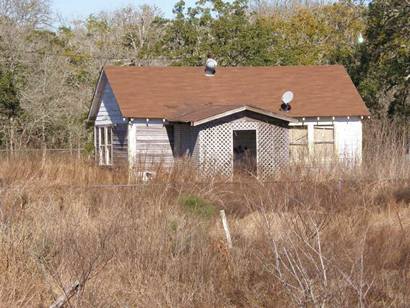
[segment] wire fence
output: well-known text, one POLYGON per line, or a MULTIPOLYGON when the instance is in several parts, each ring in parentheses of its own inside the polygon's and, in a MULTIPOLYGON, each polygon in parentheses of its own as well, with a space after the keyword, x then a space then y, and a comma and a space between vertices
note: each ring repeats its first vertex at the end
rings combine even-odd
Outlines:
POLYGON ((85 150, 84 148, 37 148, 24 148, 22 149, 17 149, 13 150, 7 149, 0 149, 0 152, 9 153, 13 154, 14 153, 24 153, 43 152, 68 152, 73 153, 71 152, 76 152, 76 153, 80 151, 81 152, 85 150))
POLYGON ((25 156, 29 155, 40 156, 55 156, 59 155, 64 156, 71 156, 75 158, 89 157, 93 153, 90 153, 83 148, 22 148, 20 149, 12 149, 14 150, 6 149, 0 149, 0 158, 8 158, 25 156))
MULTIPOLYGON (((90 184, 86 185, 64 184, 53 184, 41 185, 35 184, 35 189, 54 189, 83 190, 116 189, 129 189, 155 186, 160 187, 177 188, 185 183, 176 181, 176 182, 153 180, 152 181, 140 182, 130 184, 126 183, 120 184, 90 184)), ((331 182, 338 190, 342 191, 344 187, 354 186, 358 183, 369 185, 375 185, 385 183, 390 183, 410 184, 410 179, 394 178, 386 178, 384 179, 363 179, 355 181, 335 180, 331 182)), ((196 181, 192 184, 209 187, 210 185, 219 186, 223 185, 224 189, 234 186, 243 185, 249 185, 249 182, 237 181, 216 181, 211 184, 210 182, 196 181)), ((311 183, 304 180, 270 180, 272 181, 260 182, 260 184, 264 186, 275 185, 311 183)), ((17 188, 26 188, 30 186, 30 183, 18 184, 10 184, 2 185, 0 184, 0 192, 3 190, 17 188)))
MULTIPOLYGON (((10 158, 35 155, 54 158, 69 158, 76 159, 93 158, 95 154, 87 152, 84 148, 21 148, 16 150, 4 149, 0 149, 0 160, 10 158)), ((115 184, 111 183, 86 185, 64 184, 55 184, 40 186, 36 184, 36 189, 44 189, 51 188, 76 190, 89 189, 93 190, 97 189, 130 189, 148 186, 170 186, 179 185, 178 181, 174 182, 174 183, 164 180, 155 179, 155 180, 144 182, 143 181, 135 183, 119 183, 115 184)), ((368 180, 360 179, 361 183, 366 182, 366 184, 379 184, 385 182, 409 183, 410 179, 408 178, 385 178, 368 180)), ((300 184, 304 182, 304 179, 296 180, 270 180, 259 182, 263 185, 292 184, 300 184)), ((212 185, 234 186, 244 184, 244 182, 232 180, 228 181, 213 181, 212 185)), ((4 181, 3 183, 0 175, 0 191, 18 187, 18 184, 6 185, 4 181)), ((341 178, 339 180, 335 178, 335 185, 342 186, 350 184, 341 178)), ((200 180, 195 182, 196 185, 209 185, 209 182, 205 182, 200 180)), ((407 155, 407 160, 408 158, 410 163, 410 155, 407 155)), ((27 183, 22 186, 31 185, 27 183)), ((133 177, 137 180, 138 177, 133 177)))

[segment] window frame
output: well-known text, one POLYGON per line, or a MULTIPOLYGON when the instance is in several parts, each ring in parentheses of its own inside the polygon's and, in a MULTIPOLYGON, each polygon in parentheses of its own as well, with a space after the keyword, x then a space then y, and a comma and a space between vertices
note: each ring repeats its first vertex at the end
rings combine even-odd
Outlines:
POLYGON ((102 126, 96 126, 96 138, 97 142, 96 142, 98 154, 98 161, 100 166, 113 166, 113 129, 112 125, 104 125, 102 126))
POLYGON ((314 125, 313 128, 315 134, 315 132, 316 129, 321 130, 332 130, 332 140, 330 141, 316 141, 316 135, 314 134, 314 144, 335 144, 335 130, 334 125, 314 125))
POLYGON ((306 162, 309 158, 310 154, 309 145, 309 134, 308 129, 309 129, 307 125, 302 125, 300 126, 291 126, 289 129, 289 154, 290 160, 294 163, 301 163, 306 162), (296 140, 292 139, 292 131, 294 131, 295 130, 299 130, 305 132, 305 134, 303 137, 296 140), (298 155, 294 155, 300 151, 304 151, 306 155, 302 155, 301 157, 298 155))
POLYGON ((331 125, 313 125, 313 153, 314 157, 317 157, 317 152, 316 154, 317 149, 316 145, 324 145, 328 144, 333 146, 332 149, 331 156, 327 157, 325 153, 325 156, 321 158, 325 160, 323 161, 329 161, 333 159, 332 157, 336 154, 335 130, 335 126, 333 124, 331 125), (321 140, 317 141, 316 136, 316 130, 331 130, 332 132, 332 140, 326 141, 321 140))

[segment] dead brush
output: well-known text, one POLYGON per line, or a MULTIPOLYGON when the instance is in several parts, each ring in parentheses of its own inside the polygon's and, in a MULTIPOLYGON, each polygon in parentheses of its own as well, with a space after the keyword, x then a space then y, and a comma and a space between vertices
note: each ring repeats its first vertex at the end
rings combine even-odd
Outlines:
POLYGON ((119 306, 157 307, 162 306, 244 306, 248 307, 303 306, 388 306, 405 307, 409 301, 410 266, 410 211, 406 203, 410 173, 400 146, 387 140, 391 133, 372 132, 377 143, 365 147, 363 167, 345 169, 336 164, 322 171, 313 165, 284 168, 275 178, 265 181, 252 177, 239 177, 232 180, 221 177, 201 179, 188 160, 178 162, 171 174, 158 165, 156 176, 149 182, 129 181, 128 170, 99 168, 86 158, 68 157, 16 156, 0 161, 0 300, 3 306, 49 306, 69 287, 78 281, 80 286, 68 300, 69 305, 78 307, 119 306), (196 204, 199 199, 201 204, 226 211, 231 232, 233 249, 227 247, 219 215, 202 215, 196 204), (181 200, 188 197, 192 206, 181 206, 181 200))

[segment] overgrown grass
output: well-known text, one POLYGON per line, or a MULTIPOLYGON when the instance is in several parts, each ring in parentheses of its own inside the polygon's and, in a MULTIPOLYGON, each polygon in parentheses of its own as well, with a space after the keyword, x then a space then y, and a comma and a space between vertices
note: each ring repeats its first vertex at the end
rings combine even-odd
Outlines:
POLYGON ((410 301, 410 211, 408 195, 410 179, 409 167, 399 145, 375 132, 377 154, 366 147, 363 167, 354 169, 333 168, 323 171, 306 167, 286 169, 275 181, 261 182, 256 179, 238 178, 233 182, 217 177, 205 182, 198 179, 188 161, 179 162, 172 174, 160 173, 150 184, 120 185, 129 183, 126 170, 99 169, 91 161, 62 157, 17 157, 0 160, 0 302, 5 306, 47 306, 63 293, 63 289, 76 281, 81 281, 81 288, 70 301, 71 306, 86 307, 117 306, 142 307, 271 307, 326 306, 330 307, 381 306, 406 307, 410 301), (225 208, 232 236, 233 250, 227 248, 220 218, 214 212, 225 208))
POLYGON ((181 205, 187 210, 192 213, 198 216, 205 218, 210 218, 214 215, 215 211, 215 206, 210 203, 202 198, 198 196, 192 195, 182 195, 178 200, 181 205))

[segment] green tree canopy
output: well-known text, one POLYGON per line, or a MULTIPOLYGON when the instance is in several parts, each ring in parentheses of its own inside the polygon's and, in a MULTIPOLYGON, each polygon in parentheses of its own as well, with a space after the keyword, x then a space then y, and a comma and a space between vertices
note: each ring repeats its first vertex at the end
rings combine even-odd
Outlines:
POLYGON ((210 52, 215 56, 220 64, 225 66, 250 65, 267 65, 272 63, 272 58, 269 51, 275 42, 268 24, 260 20, 253 22, 245 0, 237 0, 230 2, 219 0, 203 0, 198 2, 195 7, 185 8, 185 1, 179 1, 174 7, 175 20, 171 21, 163 39, 163 53, 167 54, 170 58, 177 59, 174 64, 181 65, 203 65, 205 55, 210 52))
POLYGON ((368 22, 366 34, 366 43, 362 50, 361 59, 359 86, 359 90, 371 109, 375 112, 382 115, 387 113, 391 116, 410 119, 410 101, 409 97, 410 81, 410 8, 408 1, 398 0, 375 0, 370 3, 368 13, 368 22))
POLYGON ((16 87, 13 79, 13 75, 11 72, 0 69, 0 115, 9 119, 18 116, 20 109, 20 104, 16 87))

